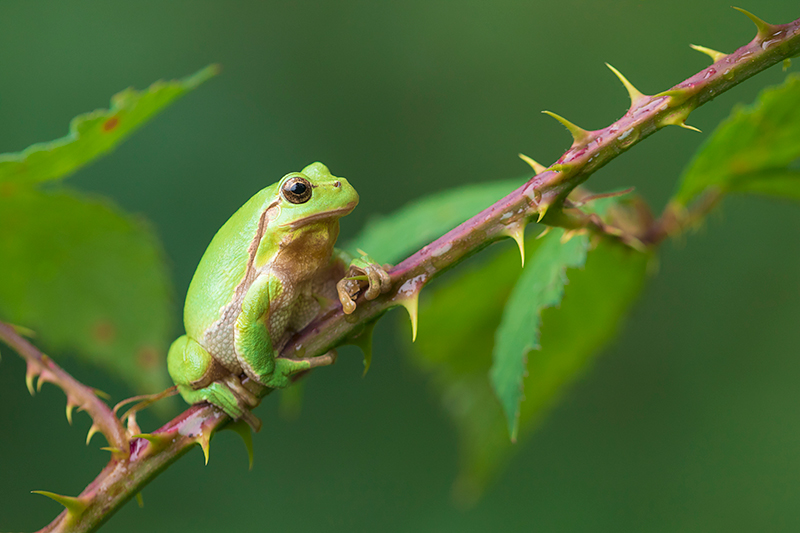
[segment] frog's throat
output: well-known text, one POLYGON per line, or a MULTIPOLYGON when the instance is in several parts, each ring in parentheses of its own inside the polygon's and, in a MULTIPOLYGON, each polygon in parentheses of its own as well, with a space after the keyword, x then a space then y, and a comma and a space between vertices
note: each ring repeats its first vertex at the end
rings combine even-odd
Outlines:
POLYGON ((352 212, 358 202, 354 201, 342 208, 319 212, 308 216, 301 219, 285 223, 279 226, 283 228, 296 229, 323 219, 340 218, 352 212))

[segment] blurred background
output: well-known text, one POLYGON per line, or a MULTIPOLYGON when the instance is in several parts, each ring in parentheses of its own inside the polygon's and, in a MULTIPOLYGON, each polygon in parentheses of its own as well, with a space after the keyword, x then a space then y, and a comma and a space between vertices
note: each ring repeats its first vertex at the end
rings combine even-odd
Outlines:
MULTIPOLYGON (((343 222, 342 237, 353 236, 367 219, 449 186, 525 175, 528 167, 515 156, 521 151, 548 165, 571 144, 565 129, 539 111, 548 108, 589 129, 601 128, 625 113, 627 94, 602 62, 613 63, 646 94, 664 90, 709 64, 708 58, 689 49, 690 42, 729 52, 753 38, 753 24, 722 0, 521 2, 512 0, 368 2, 232 1, 46 2, 5 0, 0 6, 0 152, 10 152, 64 135, 73 115, 108 105, 110 95, 130 85, 142 89, 158 78, 178 78, 216 61, 224 72, 175 104, 110 155, 66 181, 68 186, 109 197, 125 209, 150 219, 162 240, 176 286, 175 335, 180 334, 180 306, 195 267, 213 233, 253 192, 318 159, 349 180, 361 194, 361 206, 343 222)), ((796 531, 800 526, 800 386, 800 304, 800 210, 797 205, 757 199, 731 199, 698 232, 663 247, 658 275, 650 281, 619 337, 570 392, 474 508, 459 509, 449 497, 456 470, 456 436, 427 383, 404 357, 410 345, 407 318, 395 311, 378 325, 372 369, 363 380, 360 352, 342 349, 338 363, 309 377, 301 415, 292 421, 279 416, 276 398, 268 398, 257 411, 265 427, 255 438, 255 467, 248 473, 245 450, 231 431, 216 436, 207 467, 198 448, 171 467, 143 491, 144 509, 131 502, 106 524, 104 531, 217 531, 221 530, 328 531, 796 531)), ((71 429, 64 418, 64 394, 48 384, 34 399, 25 390, 23 361, 6 348, 0 372, 0 530, 40 529, 61 510, 56 503, 28 492, 37 489, 76 495, 106 464, 99 437, 86 448, 87 415, 78 414, 71 429)), ((784 79, 780 67, 774 67, 693 113, 689 122, 707 133, 668 128, 598 172, 587 184, 596 191, 632 185, 660 211, 694 150, 736 102, 752 102, 760 88, 784 79)), ((125 385, 80 362, 53 354, 73 375, 120 398, 133 394, 125 385)), ((770 22, 783 23, 800 16, 795 0, 762 0, 741 5, 770 22)), ((145 428, 161 424, 152 413, 140 419, 145 428)))

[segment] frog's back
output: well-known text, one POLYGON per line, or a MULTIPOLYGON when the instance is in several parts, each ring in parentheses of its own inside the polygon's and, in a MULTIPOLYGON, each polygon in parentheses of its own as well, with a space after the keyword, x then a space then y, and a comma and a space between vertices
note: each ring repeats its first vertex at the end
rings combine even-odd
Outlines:
POLYGON ((232 302, 237 288, 244 280, 250 259, 249 248, 258 231, 261 215, 275 192, 277 186, 273 185, 262 190, 245 203, 219 230, 212 240, 201 259, 190 284, 187 294, 184 313, 184 321, 187 334, 202 343, 204 332, 212 326, 220 317, 222 308, 232 302))

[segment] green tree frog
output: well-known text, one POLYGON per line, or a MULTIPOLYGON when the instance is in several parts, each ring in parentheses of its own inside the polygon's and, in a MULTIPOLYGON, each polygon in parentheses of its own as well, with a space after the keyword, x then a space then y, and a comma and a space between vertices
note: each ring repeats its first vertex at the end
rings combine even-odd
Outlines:
POLYGON ((292 334, 306 326, 338 297, 346 314, 355 311, 355 299, 363 289, 365 298, 372 299, 391 288, 391 279, 382 267, 365 255, 354 259, 333 247, 339 232, 339 219, 352 211, 358 203, 358 193, 345 179, 333 176, 322 163, 313 163, 301 171, 288 174, 276 183, 260 191, 241 207, 219 230, 202 257, 188 289, 184 311, 185 334, 172 343, 168 353, 168 370, 180 394, 190 404, 206 401, 218 407, 234 419, 243 418, 256 428, 259 422, 249 411, 259 400, 242 382, 246 378, 269 388, 283 388, 289 384, 291 375, 314 367, 333 364, 336 352, 303 359, 278 357, 292 334))

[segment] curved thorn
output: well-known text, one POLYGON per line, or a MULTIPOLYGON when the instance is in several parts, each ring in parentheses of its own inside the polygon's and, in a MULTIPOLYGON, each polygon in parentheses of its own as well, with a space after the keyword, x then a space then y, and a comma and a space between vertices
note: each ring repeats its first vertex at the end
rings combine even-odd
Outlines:
POLYGON ((130 436, 130 441, 137 438, 146 439, 149 443, 147 453, 156 453, 167 446, 171 439, 167 437, 158 434, 138 433, 130 436))
POLYGON ((361 349, 364 357, 364 369, 362 377, 366 375, 371 365, 372 355, 372 348, 373 334, 377 321, 373 321, 365 325, 362 331, 352 338, 350 340, 351 343, 361 349))
POLYGON ((701 133, 703 132, 699 129, 693 126, 691 126, 685 123, 685 122, 683 123, 679 123, 678 126, 682 127, 682 128, 691 130, 697 132, 701 133))
POLYGON ((577 233, 577 230, 565 230, 562 235, 560 239, 561 244, 565 244, 569 242, 577 233))
POLYGON ((210 435, 204 433, 200 433, 195 440, 201 447, 204 457, 205 465, 207 465, 209 460, 210 446, 210 435))
POLYGON ((554 118, 567 128, 574 140, 573 144, 578 144, 585 141, 591 137, 591 133, 578 126, 564 118, 550 111, 544 110, 542 113, 554 118))
POLYGON ((88 432, 86 440, 86 445, 88 446, 93 436, 99 431, 98 427, 94 424, 93 423, 88 432))
POLYGON ((64 496, 48 491, 43 491, 35 490, 31 493, 45 496, 55 501, 63 506, 67 509, 67 516, 72 518, 73 520, 79 518, 89 505, 82 498, 64 496))
POLYGON ((99 449, 106 451, 116 454, 118 453, 122 453, 122 450, 116 447, 102 447, 99 449))
POLYGON ((249 470, 252 470, 254 454, 251 428, 247 423, 242 420, 237 420, 237 421, 227 425, 224 429, 230 429, 240 436, 247 450, 249 465, 249 470))
POLYGON ((648 98, 648 97, 636 89, 624 75, 613 66, 606 62, 605 65, 615 74, 625 87, 629 95, 631 102, 631 107, 635 106, 643 100, 648 98))
POLYGON ((675 106, 681 105, 682 104, 692 97, 694 93, 687 89, 669 89, 656 94, 652 98, 667 96, 671 98, 670 103, 675 106))
POLYGON ((757 37, 764 38, 772 36, 778 27, 768 23, 751 13, 739 7, 732 6, 732 8, 746 15, 755 25, 757 29, 757 37))
POLYGON ((66 417, 68 421, 69 425, 72 425, 72 416, 75 405, 68 399, 66 407, 66 417))
POLYGON ((713 63, 715 63, 724 58, 727 57, 727 54, 699 45, 691 44, 690 45, 691 48, 699 52, 703 53, 707 55, 711 58, 713 63))
POLYGON ((30 363, 28 365, 28 369, 26 373, 25 382, 26 380, 26 386, 31 396, 34 396, 35 392, 34 385, 33 381, 37 374, 33 369, 30 363))
POLYGON ((551 232, 552 228, 552 226, 546 226, 544 230, 538 235, 537 235, 536 239, 540 239, 544 237, 551 232))
POLYGON ((107 393, 101 390, 96 388, 92 388, 92 392, 97 396, 102 399, 109 400, 111 400, 111 396, 107 393))
POLYGON ((511 224, 505 229, 504 234, 514 239, 518 247, 521 257, 521 267, 524 268, 525 264, 524 238, 525 228, 525 224, 524 221, 511 224))
POLYGON ((544 217, 549 207, 549 204, 542 204, 538 206, 539 214, 538 218, 537 219, 537 223, 540 223, 541 221, 544 217))
POLYGON ((525 154, 519 153, 518 156, 530 166, 534 170, 534 174, 536 175, 546 170, 546 167, 545 167, 536 161, 525 154))
POLYGON ((414 292, 411 296, 399 302, 407 311, 411 320, 412 332, 412 342, 416 341, 418 321, 418 306, 419 292, 414 292))

